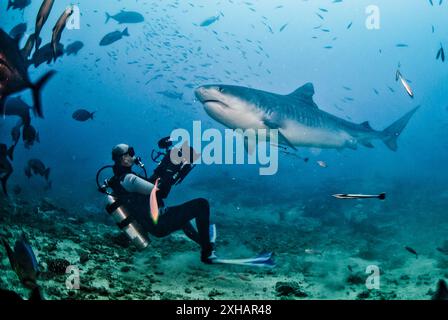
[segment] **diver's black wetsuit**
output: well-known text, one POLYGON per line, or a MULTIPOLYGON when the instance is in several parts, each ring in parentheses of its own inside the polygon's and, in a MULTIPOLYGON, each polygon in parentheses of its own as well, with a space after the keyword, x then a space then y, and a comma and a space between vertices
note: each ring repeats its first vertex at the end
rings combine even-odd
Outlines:
POLYGON ((157 199, 160 210, 160 214, 157 225, 154 223, 150 215, 149 196, 150 190, 145 190, 144 194, 136 192, 128 192, 123 185, 123 181, 132 175, 142 179, 128 168, 120 166, 114 166, 114 177, 109 180, 109 184, 113 190, 115 196, 119 198, 125 208, 130 211, 133 216, 145 231, 157 237, 164 237, 178 230, 183 230, 186 235, 201 246, 203 256, 207 257, 213 249, 210 239, 209 227, 210 225, 210 210, 208 200, 201 198, 192 200, 178 206, 164 207, 163 199, 168 195, 170 186, 163 186, 163 182, 159 186, 160 191, 157 192, 157 199), (190 222, 195 219, 197 231, 190 222))

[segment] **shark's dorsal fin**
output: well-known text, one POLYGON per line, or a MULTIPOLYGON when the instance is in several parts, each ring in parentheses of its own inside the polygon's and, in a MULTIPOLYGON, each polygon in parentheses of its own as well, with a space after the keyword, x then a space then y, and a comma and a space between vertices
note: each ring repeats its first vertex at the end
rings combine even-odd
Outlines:
POLYGON ((313 97, 315 93, 314 87, 312 83, 307 83, 296 90, 287 96, 295 99, 299 99, 307 103, 311 106, 317 108, 318 108, 316 104, 314 103, 313 98, 313 97))
POLYGON ((373 130, 373 129, 368 121, 364 121, 366 122, 361 123, 361 126, 367 129, 373 130))

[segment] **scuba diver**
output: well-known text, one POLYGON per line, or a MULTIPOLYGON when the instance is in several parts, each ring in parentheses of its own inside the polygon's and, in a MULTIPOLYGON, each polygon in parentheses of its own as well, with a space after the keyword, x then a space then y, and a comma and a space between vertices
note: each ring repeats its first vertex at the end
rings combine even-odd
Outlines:
MULTIPOLYGON (((209 203, 206 199, 198 198, 179 205, 166 207, 164 201, 167 197, 173 185, 180 183, 193 168, 192 162, 184 162, 176 165, 172 163, 169 156, 172 144, 168 137, 163 139, 159 143, 159 147, 164 146, 167 152, 157 154, 165 156, 150 178, 146 177, 146 171, 140 158, 136 157, 134 149, 128 145, 124 144, 116 145, 112 150, 113 166, 105 166, 97 173, 97 183, 100 191, 108 195, 108 205, 106 209, 114 218, 118 225, 128 236, 139 249, 145 249, 149 244, 148 233, 156 237, 165 237, 176 231, 182 230, 192 240, 199 244, 201 248, 201 262, 211 265, 216 258, 214 247, 216 229, 214 225, 210 225, 210 208, 209 203), (114 175, 100 186, 98 180, 100 172, 106 168, 112 168, 114 175), (139 175, 132 170, 134 164, 144 170, 145 176, 139 175), (191 221, 195 219, 196 229, 191 221), (107 191, 108 187, 112 190, 111 194, 107 191)), ((182 155, 181 149, 173 149, 182 155)))

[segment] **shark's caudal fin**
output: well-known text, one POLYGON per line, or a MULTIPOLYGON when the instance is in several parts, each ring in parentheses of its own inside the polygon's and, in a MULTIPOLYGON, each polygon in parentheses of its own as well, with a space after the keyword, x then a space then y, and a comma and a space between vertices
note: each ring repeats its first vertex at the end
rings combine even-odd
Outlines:
POLYGON ((421 106, 417 106, 417 107, 410 111, 383 131, 383 141, 386 145, 387 147, 393 151, 395 151, 398 149, 397 140, 408 123, 414 114, 420 107, 421 106))
POLYGON ((40 92, 42 88, 47 82, 55 73, 55 71, 49 71, 49 72, 45 74, 42 78, 40 78, 36 84, 32 85, 32 89, 34 105, 34 110, 35 114, 41 118, 43 118, 43 114, 41 100, 40 92))

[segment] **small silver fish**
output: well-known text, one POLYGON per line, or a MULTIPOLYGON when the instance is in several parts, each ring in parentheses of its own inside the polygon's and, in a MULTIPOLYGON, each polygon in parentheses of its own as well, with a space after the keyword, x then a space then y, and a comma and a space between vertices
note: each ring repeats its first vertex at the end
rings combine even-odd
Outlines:
POLYGON ((382 193, 378 195, 373 195, 355 194, 336 194, 332 196, 339 199, 376 199, 385 200, 386 198, 386 193, 382 193))

